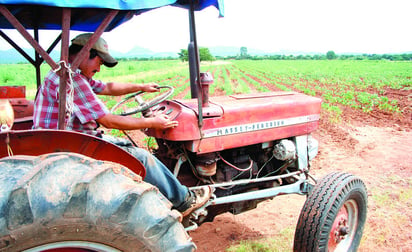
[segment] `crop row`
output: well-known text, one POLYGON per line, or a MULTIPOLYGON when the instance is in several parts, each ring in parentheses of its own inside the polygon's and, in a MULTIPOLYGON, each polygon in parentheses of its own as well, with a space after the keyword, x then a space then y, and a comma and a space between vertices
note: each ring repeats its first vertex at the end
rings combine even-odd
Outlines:
MULTIPOLYGON (((315 62, 299 61, 234 61, 230 68, 230 76, 236 76, 235 81, 244 80, 252 85, 262 87, 257 91, 266 92, 268 87, 270 91, 279 90, 287 91, 292 90, 305 93, 309 95, 321 97, 323 100, 323 108, 339 115, 342 107, 346 106, 366 112, 370 112, 374 110, 378 110, 391 113, 398 113, 402 112, 399 106, 398 100, 385 96, 386 91, 390 89, 411 91, 412 85, 412 62, 358 61, 319 61, 315 62)), ((221 65, 220 68, 228 69, 228 65, 221 65)))

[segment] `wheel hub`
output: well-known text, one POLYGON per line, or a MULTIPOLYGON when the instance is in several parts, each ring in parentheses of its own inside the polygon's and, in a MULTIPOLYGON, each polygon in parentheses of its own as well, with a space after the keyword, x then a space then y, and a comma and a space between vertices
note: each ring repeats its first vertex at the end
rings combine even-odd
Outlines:
POLYGON ((328 247, 330 252, 331 251, 335 250, 338 245, 341 241, 345 240, 350 231, 350 229, 348 223, 349 214, 345 207, 342 207, 338 213, 336 218, 333 224, 330 234, 329 242, 328 247))
POLYGON ((337 226, 333 229, 334 231, 334 239, 336 243, 338 243, 342 240, 346 238, 346 236, 349 232, 349 226, 347 225, 348 221, 347 220, 347 216, 341 216, 337 226))

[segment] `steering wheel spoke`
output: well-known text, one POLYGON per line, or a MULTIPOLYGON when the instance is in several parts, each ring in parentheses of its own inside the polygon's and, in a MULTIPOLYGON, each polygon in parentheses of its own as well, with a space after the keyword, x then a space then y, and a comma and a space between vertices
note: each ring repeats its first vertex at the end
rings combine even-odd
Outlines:
POLYGON ((167 99, 174 92, 174 88, 170 86, 158 86, 159 90, 162 89, 168 89, 167 91, 160 94, 156 96, 151 99, 147 100, 142 96, 148 92, 141 91, 128 95, 115 105, 110 111, 112 114, 125 116, 134 114, 142 112, 144 116, 152 113, 147 113, 149 109, 157 105, 167 99))

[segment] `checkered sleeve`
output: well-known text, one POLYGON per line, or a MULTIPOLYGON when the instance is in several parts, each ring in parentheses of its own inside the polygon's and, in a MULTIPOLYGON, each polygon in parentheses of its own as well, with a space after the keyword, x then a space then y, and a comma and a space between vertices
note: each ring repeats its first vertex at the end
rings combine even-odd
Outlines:
POLYGON ((92 88, 95 94, 99 94, 100 93, 105 89, 106 85, 105 83, 99 80, 95 80, 93 79, 89 81, 90 85, 92 88))
MULTIPOLYGON (((75 74, 73 78, 73 82, 74 92, 75 92, 73 101, 74 105, 74 113, 81 123, 84 124, 93 120, 97 120, 110 112, 108 110, 103 103, 97 96, 94 91, 93 88, 83 76, 79 74, 75 74)), ((97 90, 104 88, 104 84, 100 83, 95 86, 97 90)))
POLYGON ((59 76, 51 70, 46 76, 44 81, 41 86, 39 90, 34 103, 33 124, 33 128, 37 128, 58 129, 58 90, 59 76))

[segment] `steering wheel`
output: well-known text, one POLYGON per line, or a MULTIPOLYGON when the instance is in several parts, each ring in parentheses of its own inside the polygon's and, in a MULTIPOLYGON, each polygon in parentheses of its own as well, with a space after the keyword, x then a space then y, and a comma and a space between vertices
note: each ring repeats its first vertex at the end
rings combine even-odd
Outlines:
POLYGON ((167 86, 159 86, 158 89, 168 89, 167 91, 161 94, 156 96, 150 100, 146 101, 142 96, 148 92, 142 91, 140 91, 129 95, 124 98, 113 107, 110 112, 113 114, 118 115, 126 116, 145 111, 160 103, 165 100, 173 93, 174 89, 173 87, 167 86), (128 107, 127 108, 126 112, 124 109, 120 109, 121 105, 125 104, 127 106, 126 102, 127 103, 130 103, 131 98, 132 100, 133 98, 135 102, 137 102, 138 106, 133 108, 128 107))

